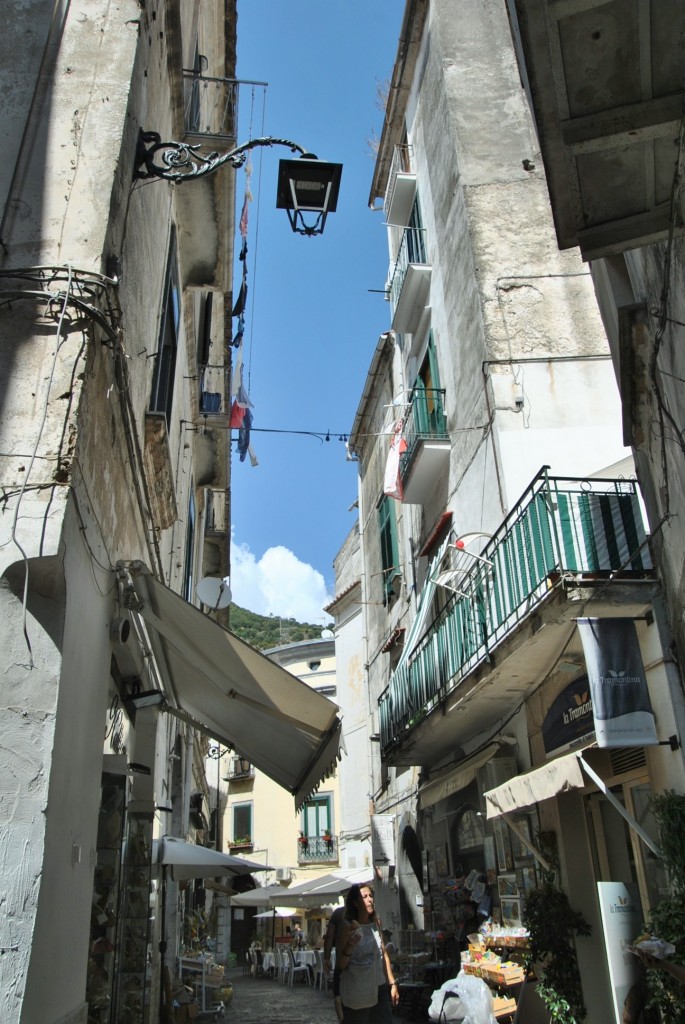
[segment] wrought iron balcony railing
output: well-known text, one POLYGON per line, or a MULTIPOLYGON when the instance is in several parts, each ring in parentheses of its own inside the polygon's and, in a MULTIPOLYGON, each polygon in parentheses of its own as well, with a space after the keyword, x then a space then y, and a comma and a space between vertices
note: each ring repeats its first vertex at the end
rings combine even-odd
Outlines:
POLYGON ((408 269, 411 265, 427 265, 426 253, 425 230, 409 227, 404 230, 397 257, 390 280, 389 289, 389 295, 392 308, 394 312, 399 303, 408 269))
POLYGON ((254 778, 254 768, 248 759, 239 757, 234 757, 231 761, 227 776, 228 781, 235 781, 254 778))
POLYGON ((184 70, 183 74, 184 88, 184 111, 186 135, 193 135, 203 138, 220 140, 229 143, 237 140, 239 82, 234 79, 208 77, 198 71, 184 70))
POLYGON ((401 459, 400 471, 403 477, 408 474, 421 442, 436 440, 448 440, 444 407, 445 390, 414 387, 411 392, 409 408, 404 420, 403 434, 407 447, 401 459))
POLYGON ((527 618, 566 574, 605 579, 611 574, 635 578, 650 574, 652 569, 635 481, 625 480, 591 480, 552 478, 544 470, 534 481, 485 547, 460 570, 459 579, 449 600, 405 662, 400 664, 379 699, 381 747, 384 751, 397 742, 423 717, 435 700, 454 689, 522 619, 527 618))
POLYGON ((318 836, 301 837, 298 841, 298 864, 317 862, 338 862, 338 836, 329 836, 318 836))

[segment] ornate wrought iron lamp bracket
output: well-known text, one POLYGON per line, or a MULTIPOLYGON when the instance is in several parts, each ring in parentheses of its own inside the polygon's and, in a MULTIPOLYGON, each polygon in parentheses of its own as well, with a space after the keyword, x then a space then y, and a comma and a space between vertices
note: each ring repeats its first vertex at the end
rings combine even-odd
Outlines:
POLYGON ((238 146, 226 153, 220 154, 215 151, 204 155, 199 152, 201 146, 173 141, 163 142, 158 133, 140 130, 136 156, 136 166, 135 177, 139 179, 161 178, 173 182, 179 182, 192 178, 201 178, 213 173, 220 167, 229 164, 235 168, 240 168, 246 162, 248 151, 258 147, 283 146, 304 157, 311 159, 317 159, 297 143, 284 139, 269 137, 256 138, 238 146))

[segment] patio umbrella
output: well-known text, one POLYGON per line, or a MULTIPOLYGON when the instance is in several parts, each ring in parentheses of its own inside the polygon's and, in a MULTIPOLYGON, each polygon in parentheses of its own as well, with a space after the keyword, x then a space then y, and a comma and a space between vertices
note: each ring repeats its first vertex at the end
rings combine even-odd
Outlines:
POLYGON ((211 877, 236 876, 267 870, 268 865, 233 856, 170 836, 163 836, 157 843, 157 862, 165 868, 170 866, 172 879, 176 881, 188 879, 211 877))
POLYGON ((369 867, 355 871, 344 871, 331 873, 304 881, 298 885, 288 888, 288 899, 294 906, 307 907, 321 906, 338 902, 339 898, 347 893, 353 884, 363 885, 373 880, 374 871, 373 867, 369 867))
POLYGON ((291 918, 300 914, 300 912, 297 908, 281 907, 278 906, 268 911, 262 912, 254 915, 255 918, 291 918))
POLYGON ((272 919, 272 946, 275 946, 275 923, 276 919, 289 919, 301 913, 297 908, 284 907, 280 906, 275 906, 270 910, 255 914, 253 918, 268 919, 272 919))
MULTIPOLYGON (((153 843, 153 861, 162 866, 161 921, 161 936, 159 948, 163 963, 166 956, 167 943, 166 938, 166 893, 167 869, 171 870, 171 876, 174 881, 199 878, 212 878, 250 874, 254 872, 267 870, 267 865, 241 858, 235 857, 170 836, 164 836, 153 843)), ((160 1008, 165 997, 162 989, 160 995, 160 1008)))
POLYGON ((246 891, 231 898, 231 905, 238 907, 269 907, 274 903, 282 904, 282 900, 285 894, 289 892, 282 886, 278 884, 273 884, 246 891))

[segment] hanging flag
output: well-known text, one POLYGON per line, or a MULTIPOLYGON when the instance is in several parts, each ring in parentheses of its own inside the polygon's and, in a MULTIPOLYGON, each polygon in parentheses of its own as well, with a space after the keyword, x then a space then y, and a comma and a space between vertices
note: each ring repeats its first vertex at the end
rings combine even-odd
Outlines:
POLYGON ((401 455, 407 450, 407 445, 402 433, 404 422, 401 417, 395 425, 393 437, 387 459, 384 477, 384 494, 402 502, 404 494, 400 470, 401 455))
POLYGON ((587 667, 595 725, 596 740, 599 747, 612 747, 654 745, 658 743, 655 724, 642 657, 634 621, 628 618, 578 618, 577 622, 587 667))

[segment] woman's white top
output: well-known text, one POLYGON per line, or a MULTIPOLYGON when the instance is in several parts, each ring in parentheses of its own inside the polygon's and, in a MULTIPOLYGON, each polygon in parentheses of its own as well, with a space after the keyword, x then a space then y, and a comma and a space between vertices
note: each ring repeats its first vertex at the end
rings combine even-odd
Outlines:
POLYGON ((348 965, 342 970, 340 980, 340 994, 343 1005, 353 1009, 363 1009, 375 1005, 378 1000, 378 987, 386 982, 381 952, 380 936, 375 926, 370 923, 358 926, 362 934, 361 940, 352 948, 348 965))

